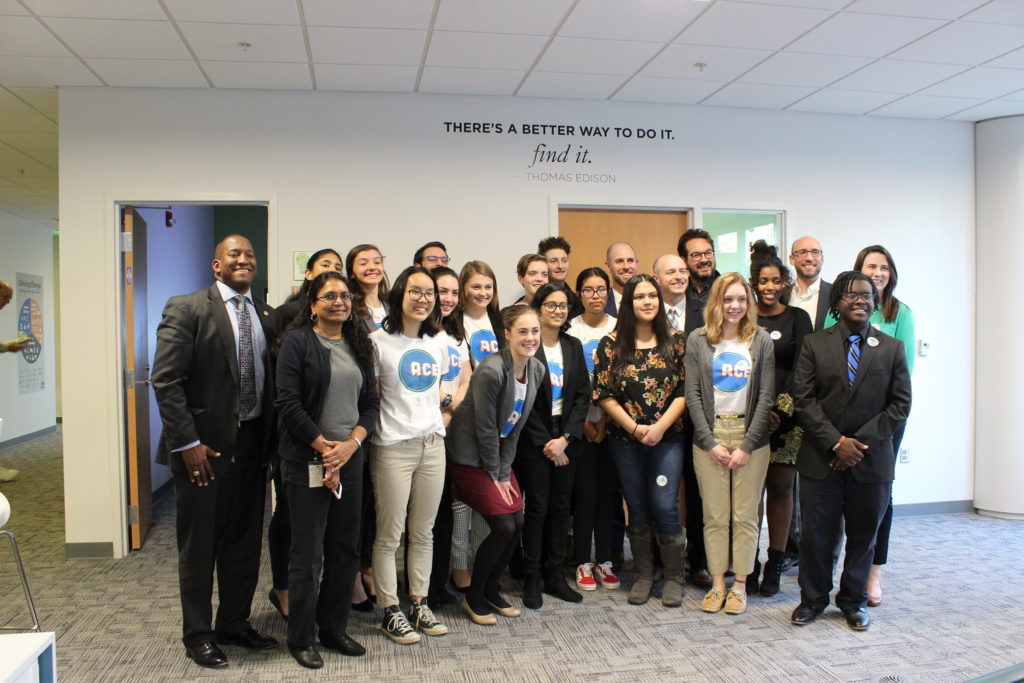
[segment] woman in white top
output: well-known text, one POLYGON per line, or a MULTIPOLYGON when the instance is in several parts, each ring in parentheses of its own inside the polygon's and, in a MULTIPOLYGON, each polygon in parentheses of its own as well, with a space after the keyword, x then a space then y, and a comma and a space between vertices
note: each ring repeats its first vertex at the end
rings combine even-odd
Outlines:
POLYGON ((376 536, 373 547, 373 562, 378 604, 385 610, 382 628, 388 637, 401 645, 421 640, 414 628, 430 636, 447 634, 447 628, 435 618, 427 604, 433 549, 432 531, 445 480, 444 422, 440 405, 441 377, 449 370, 447 338, 440 334, 440 313, 436 305, 437 291, 433 276, 423 267, 411 266, 399 275, 389 295, 390 312, 380 329, 369 335, 374 345, 381 406, 379 424, 373 435, 371 471, 376 503, 376 536), (408 534, 406 561, 411 607, 412 627, 400 608, 397 590, 396 553, 403 531, 408 534))
POLYGON ((455 314, 460 318, 470 350, 471 363, 474 368, 485 358, 505 346, 504 329, 499 307, 497 284, 494 272, 489 265, 481 261, 470 261, 463 266, 459 278, 461 304, 455 314))
POLYGON ((384 257, 377 246, 370 244, 361 244, 354 247, 348 252, 345 263, 345 269, 352 282, 352 292, 357 295, 355 312, 366 325, 370 332, 381 327, 383 320, 387 313, 387 305, 389 285, 384 268, 384 257))

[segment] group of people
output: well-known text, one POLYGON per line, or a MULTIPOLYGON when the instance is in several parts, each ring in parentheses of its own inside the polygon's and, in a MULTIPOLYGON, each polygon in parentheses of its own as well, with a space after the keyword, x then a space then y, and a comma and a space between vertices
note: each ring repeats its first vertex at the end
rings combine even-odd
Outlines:
POLYGON ((624 535, 634 560, 628 603, 647 603, 660 575, 662 604, 680 606, 686 578, 706 589, 703 611, 742 614, 750 594, 775 595, 784 569, 799 561, 801 598, 791 622, 806 625, 827 606, 841 538, 846 535, 845 563, 836 602, 852 629, 868 628, 867 606, 881 603, 880 570, 888 543, 895 456, 909 410, 914 334, 911 310, 893 296, 898 276, 891 256, 882 246, 867 247, 831 285, 820 278, 824 256, 819 242, 807 236, 793 243, 787 268, 772 245, 753 244, 749 277, 717 271, 712 237, 693 228, 644 275, 630 244, 611 244, 603 267, 584 268, 570 287, 570 245, 559 236, 545 239, 516 265, 523 297, 501 309, 496 276, 486 262, 471 260, 455 272, 443 242, 430 242, 414 252, 413 263, 389 283, 379 248, 361 243, 345 255, 327 248, 311 255, 300 291, 274 311, 249 291, 258 266, 249 240, 235 234, 216 246, 212 287, 169 300, 160 325, 152 379, 164 426, 159 457, 174 472, 184 644, 189 657, 205 668, 228 666, 221 644, 273 650, 277 641, 254 630, 248 620, 258 576, 266 471, 272 471, 277 499, 268 542, 273 578, 269 599, 287 622, 287 648, 301 666, 322 667, 321 647, 356 657, 366 650, 346 633, 350 610, 382 610, 382 633, 405 645, 449 632, 432 608, 457 601, 468 619, 483 626, 521 613, 500 589, 506 568, 522 581, 522 606, 540 610, 545 595, 579 603, 581 592, 619 588, 624 535), (770 530, 763 574, 758 560, 762 507, 770 530), (220 601, 215 623, 210 605, 215 571, 220 601), (567 560, 577 567, 571 580, 564 571, 567 560), (398 595, 402 573, 408 609, 398 595))

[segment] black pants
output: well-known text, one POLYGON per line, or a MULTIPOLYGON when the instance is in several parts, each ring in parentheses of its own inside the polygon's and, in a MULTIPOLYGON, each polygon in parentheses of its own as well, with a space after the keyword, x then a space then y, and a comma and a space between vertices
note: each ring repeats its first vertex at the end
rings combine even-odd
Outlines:
POLYGON ((836 605, 844 610, 857 609, 866 605, 866 585, 873 558, 876 534, 891 493, 892 482, 874 483, 857 482, 849 470, 831 470, 826 478, 818 480, 800 476, 800 486, 803 527, 801 536, 799 581, 802 603, 821 609, 827 606, 832 585, 832 559, 837 527, 840 519, 844 519, 846 534, 846 553, 836 605))
POLYGON ((451 490, 451 481, 449 472, 446 468, 445 481, 433 531, 433 555, 430 582, 430 591, 432 595, 440 594, 444 590, 449 578, 450 571, 453 527, 454 521, 453 516, 451 490))
POLYGON ((171 453, 171 466, 175 491, 179 581, 183 620, 183 644, 192 646, 214 637, 212 606, 213 578, 216 571, 219 602, 216 618, 216 634, 220 636, 236 635, 250 628, 249 619, 253 595, 258 582, 265 496, 265 470, 262 460, 264 432, 261 419, 244 423, 239 429, 234 452, 222 452, 220 457, 209 458, 215 477, 205 488, 192 484, 180 453, 171 453))
POLYGON ((291 541, 291 524, 287 497, 279 468, 273 479, 276 505, 268 529, 268 551, 270 562, 273 588, 279 590, 288 590, 288 559, 291 541))
POLYGON ((605 441, 600 443, 582 442, 576 465, 576 473, 573 494, 573 515, 574 563, 578 565, 588 563, 593 559, 599 564, 612 560, 612 525, 616 509, 622 514, 621 495, 617 495, 619 485, 616 471, 605 441), (592 537, 594 554, 591 556, 591 541, 592 537))
POLYGON ((288 643, 298 647, 307 647, 315 641, 317 631, 340 635, 346 633, 355 576, 359 569, 360 552, 359 541, 364 455, 361 447, 339 472, 342 488, 341 498, 337 499, 327 487, 313 488, 308 487, 308 463, 282 461, 282 473, 291 509, 292 543, 290 550, 288 643))
POLYGON ((683 485, 685 493, 687 553, 689 560, 691 572, 695 573, 700 570, 707 568, 707 560, 704 543, 704 524, 702 500, 694 467, 692 425, 687 417, 687 426, 684 432, 683 447, 683 485))
MULTIPOLYGON (((883 565, 887 563, 887 559, 893 514, 893 508, 892 497, 890 496, 884 516, 878 530, 874 554, 873 564, 878 565, 883 565)), ((906 421, 904 421, 893 434, 893 451, 898 459, 902 441, 904 437, 906 425, 906 421)))
POLYGON ((566 452, 569 457, 569 464, 557 467, 537 449, 533 447, 521 448, 512 464, 524 496, 524 523, 522 535, 523 567, 530 572, 545 570, 561 569, 566 556, 570 523, 572 494, 578 457, 575 453, 579 442, 570 445, 566 452))
POLYGON ((376 516, 374 492, 370 472, 371 466, 368 449, 364 449, 368 455, 364 458, 362 496, 362 507, 360 521, 360 569, 370 569, 373 565, 372 560, 373 548, 376 532, 376 516))

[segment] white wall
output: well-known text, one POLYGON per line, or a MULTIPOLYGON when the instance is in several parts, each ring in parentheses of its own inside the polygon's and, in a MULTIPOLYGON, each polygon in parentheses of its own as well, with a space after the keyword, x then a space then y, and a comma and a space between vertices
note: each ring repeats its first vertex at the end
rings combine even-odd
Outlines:
POLYGON ((108 342, 65 352, 65 391, 69 398, 101 393, 108 399, 88 402, 65 414, 67 479, 88 482, 67 493, 67 541, 108 541, 121 524, 119 502, 111 500, 119 479, 116 378, 113 201, 135 199, 169 202, 269 200, 270 290, 281 300, 289 287, 292 251, 332 246, 343 252, 354 243, 373 240, 383 248, 392 276, 408 263, 416 246, 431 239, 445 240, 457 265, 471 258, 487 260, 498 272, 503 293, 514 291, 514 262, 543 236, 557 232, 557 204, 784 209, 790 238, 811 232, 825 244, 827 276, 850 266, 859 247, 881 241, 895 254, 901 274, 899 296, 914 308, 921 333, 933 342, 932 356, 920 360, 914 374, 916 402, 906 438, 912 461, 898 468, 897 504, 972 499, 972 432, 970 419, 949 420, 949 395, 971 395, 974 305, 970 259, 950 257, 950 245, 969 249, 974 240, 972 125, 961 123, 662 105, 532 99, 371 94, 70 88, 61 90, 61 201, 62 249, 79 257, 62 265, 64 277, 103 294, 105 306, 96 316, 66 307, 63 322, 108 342), (675 140, 652 140, 445 133, 444 121, 589 124, 674 130, 675 140), (552 165, 549 171, 614 175, 615 183, 540 182, 526 176, 537 143, 556 149, 569 144, 587 146, 593 164, 552 165), (959 284, 936 295, 938 264, 952 260, 959 284), (969 323, 949 329, 942 324, 951 309, 969 323), (941 421, 943 431, 927 428, 941 421))
POLYGON ((53 240, 52 229, 44 224, 0 212, 0 279, 9 283, 15 289, 15 295, 10 304, 0 311, 0 340, 7 341, 18 336, 19 301, 16 272, 43 276, 43 308, 44 336, 40 361, 45 366, 45 387, 43 391, 19 395, 18 382, 18 367, 22 360, 17 352, 0 355, 0 416, 3 420, 3 432, 0 441, 9 441, 34 432, 54 427, 56 423, 55 339, 54 316, 53 240))

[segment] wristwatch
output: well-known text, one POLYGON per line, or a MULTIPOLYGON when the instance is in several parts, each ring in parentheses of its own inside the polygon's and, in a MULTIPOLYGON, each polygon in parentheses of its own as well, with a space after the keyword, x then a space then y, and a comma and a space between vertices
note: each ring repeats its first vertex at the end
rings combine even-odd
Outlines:
POLYGON ((573 438, 571 434, 567 432, 562 434, 562 438, 563 438, 568 442, 566 443, 571 443, 571 442, 573 438))
POLYGON ((452 403, 452 398, 451 394, 446 393, 444 399, 441 401, 440 406, 443 409, 448 407, 452 403))

